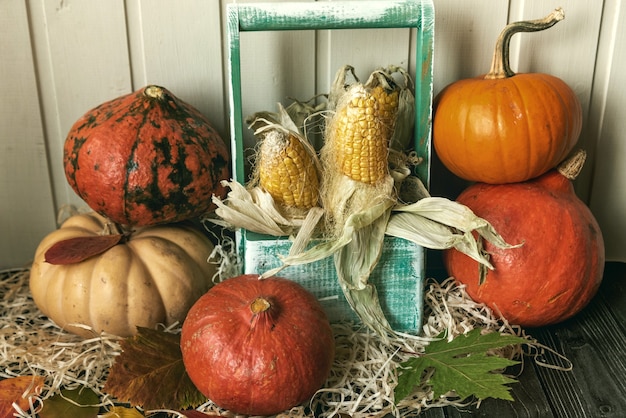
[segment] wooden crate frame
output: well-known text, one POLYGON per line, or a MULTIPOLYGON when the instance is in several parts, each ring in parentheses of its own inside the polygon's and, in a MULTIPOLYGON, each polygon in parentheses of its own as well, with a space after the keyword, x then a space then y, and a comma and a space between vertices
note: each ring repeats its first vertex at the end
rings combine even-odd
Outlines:
MULTIPOLYGON (((428 188, 430 181, 431 147, 431 119, 433 88, 432 64, 433 60, 434 10, 432 0, 408 0, 310 2, 236 3, 227 5, 227 38, 229 49, 228 61, 229 81, 230 132, 233 178, 242 184, 246 184, 241 84, 240 33, 261 31, 359 29, 407 28, 415 30, 415 110, 414 149, 423 162, 416 167, 416 174, 428 188)), ((424 249, 407 241, 403 242, 397 238, 386 237, 384 247, 390 249, 388 255, 384 250, 380 265, 377 269, 383 276, 397 273, 386 261, 386 254, 393 260, 398 260, 398 254, 412 254, 411 261, 404 264, 404 272, 409 275, 406 306, 400 306, 395 314, 387 309, 386 315, 395 329, 417 332, 421 324, 424 271, 424 249)), ((238 233, 237 245, 244 264, 244 272, 251 273, 261 266, 268 268, 275 266, 274 261, 267 259, 267 252, 284 250, 287 243, 285 238, 259 236, 244 230, 238 233), (253 241, 261 244, 246 253, 246 244, 253 241)), ((389 300, 385 300, 386 290, 380 288, 385 282, 372 276, 372 283, 377 285, 383 306, 395 303, 396 295, 391 295, 389 300)), ((307 266, 297 268, 291 267, 283 272, 301 275, 300 279, 310 285, 313 278, 307 273, 307 266)), ((342 306, 336 317, 351 319, 342 306)), ((327 260, 319 265, 323 269, 332 269, 327 260)), ((331 314, 336 310, 332 303, 326 307, 331 314)), ((394 291, 400 297, 397 282, 394 291)), ((325 298, 318 291, 317 297, 325 298)))

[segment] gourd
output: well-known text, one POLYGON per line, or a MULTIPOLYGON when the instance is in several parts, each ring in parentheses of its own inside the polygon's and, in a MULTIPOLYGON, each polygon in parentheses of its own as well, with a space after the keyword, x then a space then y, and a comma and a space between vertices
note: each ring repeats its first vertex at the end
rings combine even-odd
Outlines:
POLYGON ((149 85, 130 94, 108 101, 85 113, 70 129, 64 145, 64 167, 67 180, 72 188, 92 209, 119 224, 142 226, 181 221, 202 215, 212 207, 212 195, 224 197, 225 189, 220 182, 229 178, 229 153, 224 141, 210 123, 198 110, 176 97, 165 88, 149 85))
POLYGON ((517 32, 545 30, 563 18, 563 11, 558 9, 544 19, 511 23, 502 32, 497 41, 490 72, 484 76, 457 81, 444 88, 436 97, 433 126, 433 144, 438 157, 446 168, 459 177, 466 180, 495 184, 525 181, 538 176, 553 168, 566 158, 575 145, 582 129, 582 108, 574 91, 562 80, 552 75, 540 73, 514 73, 509 66, 509 45, 511 37, 517 32))
POLYGON ((455 250, 444 250, 444 263, 449 274, 465 285, 468 293, 474 300, 486 304, 513 324, 530 327, 542 326, 561 322, 573 316, 586 306, 596 293, 602 279, 605 259, 605 251, 602 233, 596 220, 587 206, 576 196, 571 180, 577 176, 584 162, 585 154, 582 150, 565 161, 557 168, 535 179, 515 184, 495 185, 477 183, 469 187, 460 194, 457 200, 491 223, 507 242, 522 245, 517 248, 501 250, 486 242, 484 250, 489 254, 494 270, 481 270, 476 262, 455 250))
POLYGON ((181 348, 185 369, 197 389, 219 406, 237 414, 256 415, 273 415, 305 402, 323 385, 329 373, 334 356, 334 342, 332 330, 325 313, 316 298, 296 282, 275 276, 260 280, 258 275, 249 274, 227 279, 217 284, 195 303, 184 322, 181 334, 181 348))
POLYGON ((124 337, 134 335, 137 326, 154 328, 159 323, 168 326, 184 320, 188 310, 196 300, 210 288, 217 267, 207 261, 213 249, 213 245, 207 237, 193 227, 176 224, 136 228, 125 235, 120 243, 101 253, 72 264, 56 264, 46 261, 46 255, 51 247, 66 240, 81 238, 107 237, 118 232, 110 221, 98 214, 91 212, 70 217, 56 230, 46 236, 40 243, 35 254, 30 276, 30 290, 36 306, 59 326, 70 332, 86 337, 92 337, 98 333, 103 332, 124 337))

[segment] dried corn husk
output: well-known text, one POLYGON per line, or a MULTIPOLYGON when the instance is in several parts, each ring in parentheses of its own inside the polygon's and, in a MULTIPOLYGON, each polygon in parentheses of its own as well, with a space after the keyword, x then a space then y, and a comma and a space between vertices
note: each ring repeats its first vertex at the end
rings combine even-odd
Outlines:
POLYGON ((308 230, 312 229, 311 222, 313 222, 316 226, 323 214, 323 210, 319 207, 310 209, 304 218, 285 217, 281 212, 270 195, 257 187, 248 189, 236 181, 222 181, 223 186, 231 188, 224 202, 218 197, 213 196, 213 202, 217 207, 215 211, 217 218, 209 218, 208 221, 229 229, 244 228, 250 231, 273 236, 288 236, 296 234, 304 227, 308 230))
POLYGON ((285 109, 293 123, 298 129, 307 139, 311 144, 315 145, 322 141, 321 137, 323 129, 323 116, 327 108, 328 100, 317 101, 321 98, 327 98, 327 94, 321 94, 313 97, 306 101, 300 101, 297 99, 291 99, 292 101, 285 109))
POLYGON ((487 221, 476 216, 468 207, 441 197, 426 197, 415 203, 407 205, 401 204, 393 208, 394 213, 390 218, 386 231, 387 235, 403 238, 430 249, 444 249, 455 248, 492 270, 493 268, 487 255, 478 241, 471 232, 477 232, 480 236, 499 248, 515 248, 522 244, 514 245, 508 244, 487 221))
POLYGON ((394 131, 390 143, 390 149, 395 151, 404 153, 412 146, 411 141, 413 137, 413 131, 416 117, 415 108, 415 100, 413 92, 414 86, 409 73, 402 67, 390 65, 383 71, 390 76, 399 75, 403 84, 397 83, 400 85, 399 94, 398 112, 396 118, 394 131))
POLYGON ((385 338, 393 332, 382 310, 375 287, 369 283, 369 278, 381 255, 386 230, 392 207, 396 206, 398 185, 411 173, 406 165, 394 163, 390 169, 389 148, 395 131, 399 108, 400 87, 394 82, 390 74, 381 68, 373 72, 365 84, 359 82, 351 66, 344 66, 337 75, 329 99, 333 114, 328 118, 325 133, 325 144, 320 153, 324 171, 322 194, 322 200, 330 230, 330 239, 343 245, 332 248, 337 277, 347 301, 363 323, 385 338), (351 74, 356 81, 348 86, 346 81, 351 74))
POLYGON ((336 73, 328 95, 327 106, 327 110, 331 111, 335 111, 340 98, 344 95, 346 90, 351 84, 360 82, 359 78, 356 76, 354 67, 350 65, 343 65, 336 73))
POLYGON ((419 178, 411 174, 411 168, 421 162, 414 153, 406 149, 411 139, 415 118, 415 107, 411 80, 406 71, 394 66, 374 71, 365 84, 360 83, 352 66, 346 65, 337 72, 326 104, 315 107, 297 104, 287 110, 280 107, 278 113, 261 113, 252 118, 251 126, 257 130, 274 129, 302 133, 293 121, 295 117, 303 127, 307 118, 321 110, 325 113, 324 145, 321 151, 322 178, 321 191, 322 208, 314 208, 304 216, 295 217, 276 205, 271 196, 256 187, 245 188, 237 183, 226 183, 232 188, 225 202, 215 199, 220 224, 276 236, 295 236, 289 254, 279 254, 282 266, 264 273, 264 278, 276 274, 287 266, 312 263, 333 255, 338 279, 349 303, 364 323, 384 339, 388 339, 393 332, 381 308, 376 289, 369 282, 369 276, 379 260, 385 235, 406 239, 426 248, 441 249, 456 248, 473 258, 486 268, 493 268, 482 246, 482 240, 486 240, 501 248, 511 248, 486 220, 479 218, 468 208, 448 199, 431 196, 419 178), (395 115, 384 114, 385 120, 370 120, 384 137, 385 148, 383 157, 385 168, 381 179, 364 183, 343 173, 332 150, 335 133, 333 127, 343 107, 357 99, 385 96, 385 94, 397 97, 398 101, 395 115), (380 96, 369 94, 376 88, 384 93, 380 96), (317 245, 308 246, 313 238, 317 245), (399 76, 401 81, 395 81, 393 76, 399 76))

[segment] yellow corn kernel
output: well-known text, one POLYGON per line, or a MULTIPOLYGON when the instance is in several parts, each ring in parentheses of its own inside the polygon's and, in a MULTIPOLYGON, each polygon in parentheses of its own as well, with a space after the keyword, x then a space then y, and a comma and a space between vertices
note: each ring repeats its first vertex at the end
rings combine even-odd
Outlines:
POLYGON ((358 84, 346 93, 355 95, 337 107, 335 116, 330 124, 327 136, 332 142, 330 152, 337 168, 345 175, 356 181, 372 184, 379 182, 388 175, 388 163, 387 159, 389 144, 393 132, 398 105, 398 90, 387 91, 380 85, 369 89, 358 84))
POLYGON ((319 181, 318 172, 312 157, 298 138, 292 134, 276 130, 268 131, 260 144, 256 163, 259 182, 259 186, 269 193, 277 203, 291 208, 308 209, 317 205, 319 198, 319 181))

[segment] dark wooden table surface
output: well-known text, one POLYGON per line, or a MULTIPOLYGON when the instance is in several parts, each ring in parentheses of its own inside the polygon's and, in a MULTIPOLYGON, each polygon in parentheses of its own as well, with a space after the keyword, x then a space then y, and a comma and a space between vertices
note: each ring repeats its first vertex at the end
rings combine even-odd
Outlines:
MULTIPOLYGON (((525 357, 523 367, 516 383, 511 386, 514 402, 487 399, 477 408, 458 409, 453 407, 432 409, 422 413, 420 417, 436 418, 473 416, 482 417, 573 417, 613 417, 626 418, 626 263, 607 263, 601 288, 592 302, 581 312, 572 319, 554 326, 525 330, 529 335, 569 360, 572 366, 571 371, 557 370, 540 365, 530 357, 525 357)), ((565 365, 564 361, 548 351, 541 360, 553 365, 565 365)))

